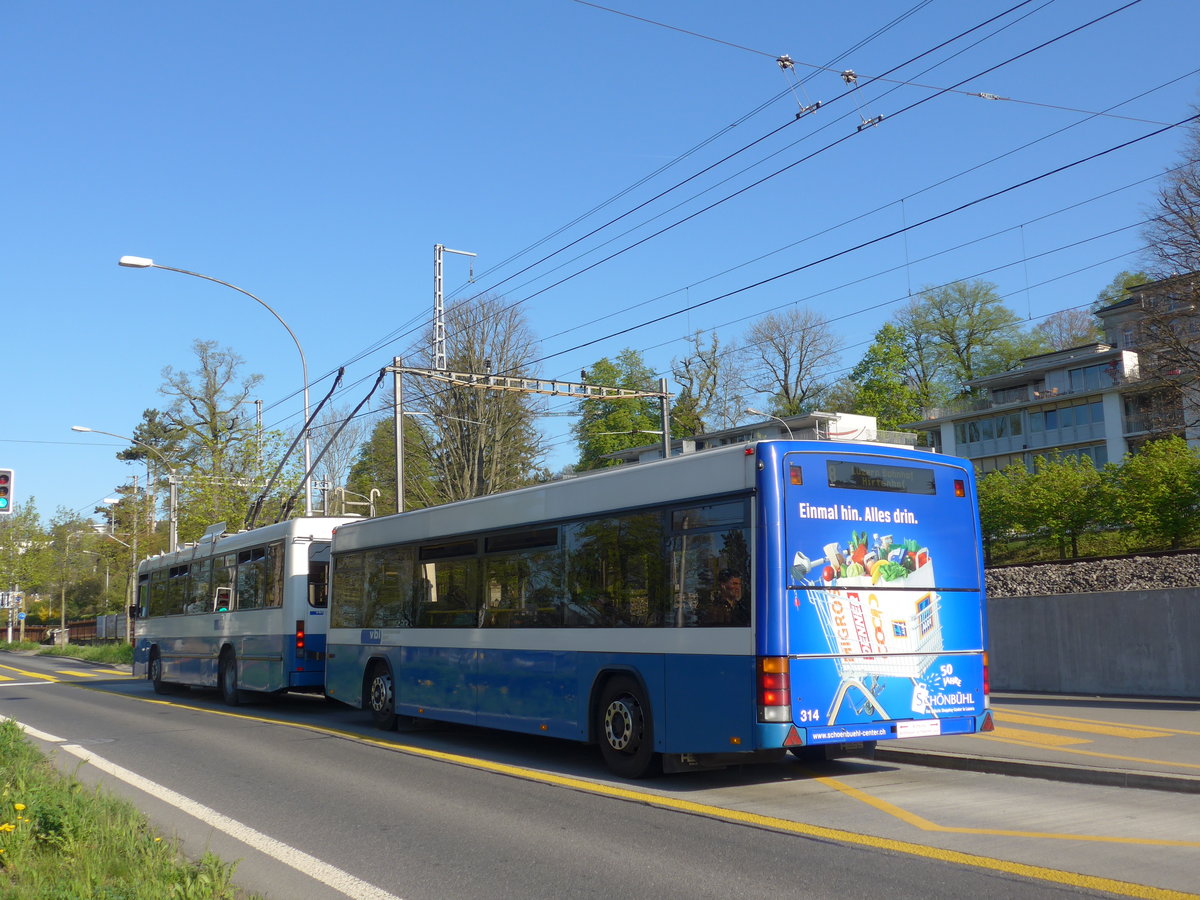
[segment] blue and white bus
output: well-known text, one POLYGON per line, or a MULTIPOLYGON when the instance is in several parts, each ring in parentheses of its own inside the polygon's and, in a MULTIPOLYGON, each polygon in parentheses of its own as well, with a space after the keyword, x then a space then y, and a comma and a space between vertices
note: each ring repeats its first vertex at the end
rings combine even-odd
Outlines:
POLYGON ((379 727, 393 728, 399 714, 598 743, 610 769, 622 777, 778 758, 786 753, 869 754, 878 740, 989 731, 983 569, 973 472, 968 461, 886 445, 768 440, 628 466, 539 486, 345 525, 334 534, 326 694, 370 711, 379 727))
POLYGON ((275 692, 289 690, 318 692, 323 691, 329 554, 333 530, 351 518, 306 518, 282 522, 227 536, 222 525, 212 527, 200 542, 143 561, 138 568, 138 600, 134 610, 134 677, 149 677, 158 693, 165 693, 177 686, 219 687, 226 704, 238 705, 243 691, 275 692))

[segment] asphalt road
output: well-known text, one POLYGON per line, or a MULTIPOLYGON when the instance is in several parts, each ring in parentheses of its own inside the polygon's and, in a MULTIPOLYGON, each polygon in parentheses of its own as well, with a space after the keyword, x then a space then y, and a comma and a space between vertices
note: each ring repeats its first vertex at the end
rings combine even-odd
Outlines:
MULTIPOLYGON (((179 835, 192 855, 208 849, 238 863, 238 885, 271 898, 375 897, 383 898, 688 896, 941 897, 1185 896, 1200 886, 1200 804, 1186 792, 986 774, 887 761, 841 763, 810 770, 793 763, 624 783, 610 779, 593 747, 449 726, 386 734, 370 729, 362 713, 307 696, 227 709, 213 693, 196 691, 162 699, 118 671, 59 659, 0 654, 0 712, 38 731, 35 741, 70 770, 132 799, 167 833, 179 835)), ((1046 720, 1004 724, 1007 699, 997 705, 1002 727, 1052 735, 1056 724, 1067 740, 1088 740, 1080 708, 1036 706, 1046 720)), ((1162 742, 1184 738, 1194 708, 1128 709, 1132 733, 1167 729, 1148 720, 1160 714, 1175 724, 1162 742)), ((962 739, 964 755, 982 757, 975 739, 962 739)))

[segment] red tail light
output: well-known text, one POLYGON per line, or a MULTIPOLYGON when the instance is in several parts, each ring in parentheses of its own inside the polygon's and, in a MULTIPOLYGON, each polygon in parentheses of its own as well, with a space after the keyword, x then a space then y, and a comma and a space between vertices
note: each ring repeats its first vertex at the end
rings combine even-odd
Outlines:
POLYGON ((305 639, 304 620, 296 620, 295 643, 295 647, 298 653, 304 650, 305 644, 305 639))
POLYGON ((757 693, 758 721, 763 722, 790 722, 792 718, 791 709, 789 661, 787 657, 759 657, 757 661, 757 693))
POLYGON ((986 651, 983 654, 983 689, 985 697, 990 696, 990 679, 988 655, 986 651))

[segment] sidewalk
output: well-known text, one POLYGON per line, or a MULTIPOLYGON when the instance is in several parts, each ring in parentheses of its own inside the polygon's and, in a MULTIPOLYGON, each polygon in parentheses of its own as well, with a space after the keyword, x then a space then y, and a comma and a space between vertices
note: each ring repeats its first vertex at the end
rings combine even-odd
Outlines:
POLYGON ((988 734, 880 742, 875 755, 878 760, 1072 782, 1193 793, 1200 793, 1200 700, 1095 697, 1031 694, 994 694, 990 700, 997 728, 988 734))

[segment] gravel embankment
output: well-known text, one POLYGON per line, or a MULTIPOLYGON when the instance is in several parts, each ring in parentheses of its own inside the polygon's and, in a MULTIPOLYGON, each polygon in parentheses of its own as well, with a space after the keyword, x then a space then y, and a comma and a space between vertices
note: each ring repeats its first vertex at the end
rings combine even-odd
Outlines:
POLYGON ((1200 586, 1200 552, 1176 555, 1097 560, 990 569, 986 573, 986 589, 989 597, 1010 597, 1126 590, 1147 590, 1196 587, 1200 586))

